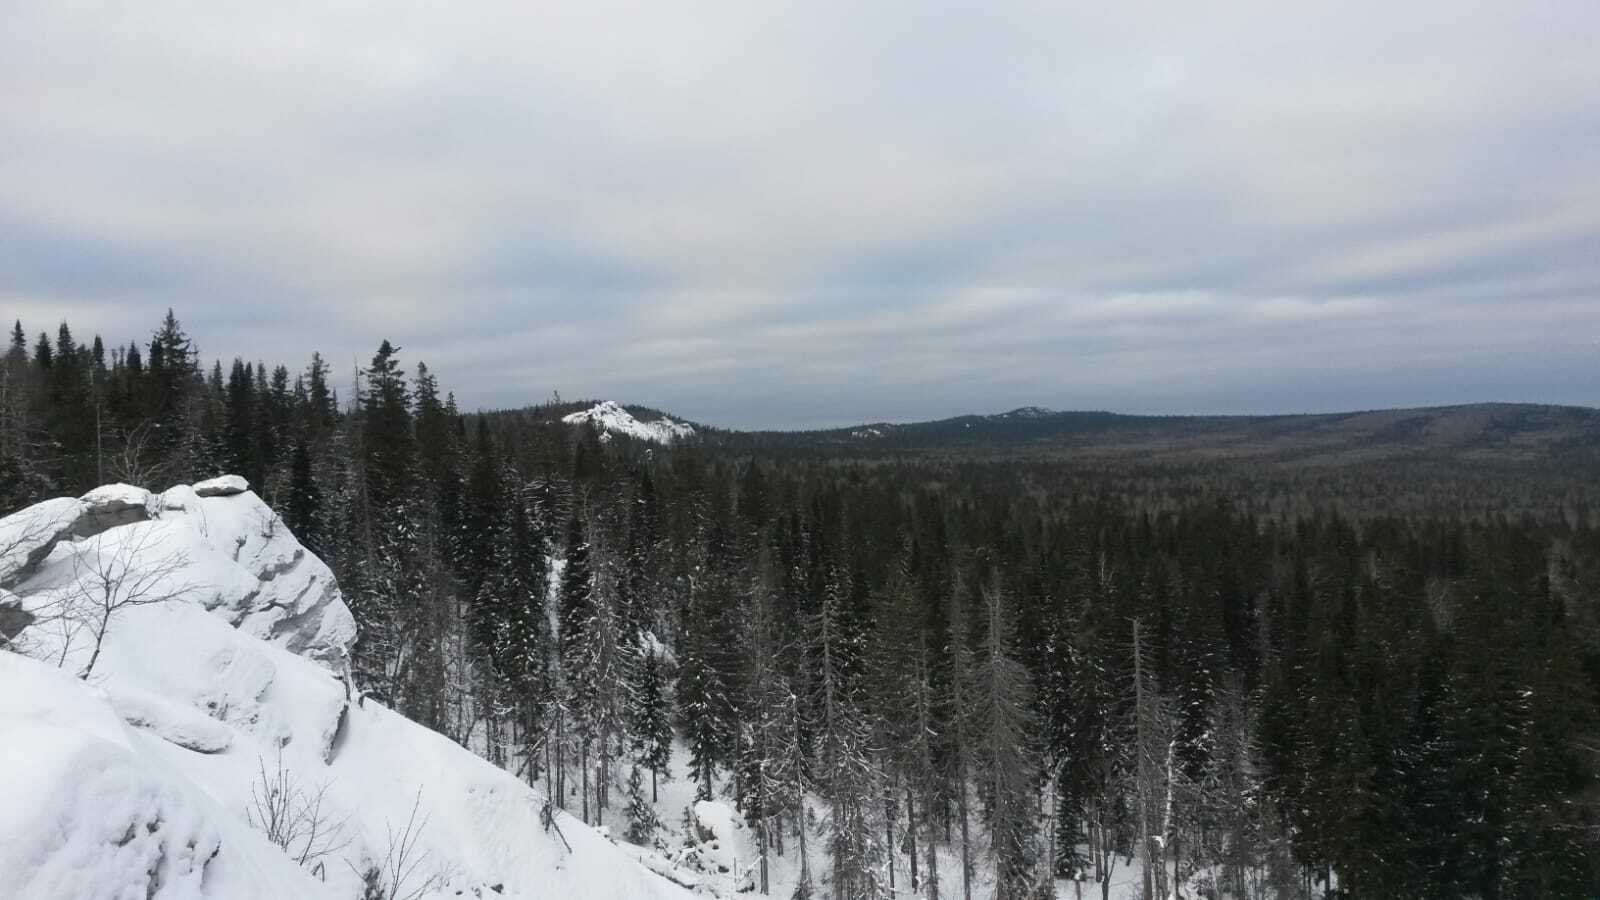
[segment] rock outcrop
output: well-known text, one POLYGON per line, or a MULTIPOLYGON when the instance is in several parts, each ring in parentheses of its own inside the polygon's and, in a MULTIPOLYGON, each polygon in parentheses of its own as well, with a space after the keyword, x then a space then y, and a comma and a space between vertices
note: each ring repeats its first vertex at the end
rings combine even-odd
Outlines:
POLYGON ((115 545, 141 558, 130 562, 173 568, 169 580, 189 596, 242 631, 341 670, 356 636, 354 622, 329 568, 303 547, 274 512, 250 490, 246 479, 229 475, 156 494, 124 483, 100 487, 81 497, 48 500, 0 519, 0 586, 10 593, 0 596, 0 639, 12 639, 30 616, 30 597, 59 598, 73 577, 66 564, 73 554, 58 553, 59 544, 94 542, 98 552, 115 545), (130 527, 154 532, 133 542, 119 532, 130 527))

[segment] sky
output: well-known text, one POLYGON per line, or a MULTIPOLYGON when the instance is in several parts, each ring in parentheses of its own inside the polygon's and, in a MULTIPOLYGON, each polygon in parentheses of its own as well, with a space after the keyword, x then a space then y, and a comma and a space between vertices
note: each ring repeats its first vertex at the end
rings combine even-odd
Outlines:
POLYGON ((466 408, 520 406, 550 398, 611 398, 726 427, 798 427, 923 419, 1025 406, 1172 413, 1300 412, 1503 400, 1600 405, 1600 5, 1588 2, 1226 3, 861 2, 480 3, 7 0, 0 4, 0 313, 37 333, 67 319, 77 334, 144 340, 171 306, 207 357, 303 365, 313 348, 348 372, 390 338, 409 368, 424 360, 466 408))

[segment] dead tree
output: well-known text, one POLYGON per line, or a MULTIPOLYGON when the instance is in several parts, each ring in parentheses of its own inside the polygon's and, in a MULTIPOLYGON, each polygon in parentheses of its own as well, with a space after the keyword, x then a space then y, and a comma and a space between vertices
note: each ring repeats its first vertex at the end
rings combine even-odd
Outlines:
POLYGON ((62 639, 57 665, 64 665, 73 645, 83 636, 93 643, 89 658, 78 676, 87 680, 98 661, 112 618, 128 608, 160 604, 184 598, 197 589, 194 584, 177 579, 190 560, 179 550, 156 556, 161 531, 152 526, 134 526, 105 532, 77 544, 71 560, 71 574, 63 584, 49 592, 48 599, 33 612, 40 624, 57 627, 62 639))

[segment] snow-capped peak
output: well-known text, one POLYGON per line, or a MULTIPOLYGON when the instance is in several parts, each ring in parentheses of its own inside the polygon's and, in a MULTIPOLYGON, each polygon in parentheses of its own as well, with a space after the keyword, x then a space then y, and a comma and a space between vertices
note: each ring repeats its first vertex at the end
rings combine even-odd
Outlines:
POLYGON ((609 400, 598 403, 593 408, 564 416, 562 422, 571 425, 579 425, 590 421, 602 432, 608 434, 620 434, 637 439, 665 444, 694 435, 693 427, 685 423, 676 422, 664 416, 656 421, 642 422, 617 403, 609 400))
POLYGON ((1054 410, 1038 406, 1025 406, 992 417, 1006 419, 1033 419, 1044 418, 1055 414, 1054 410))

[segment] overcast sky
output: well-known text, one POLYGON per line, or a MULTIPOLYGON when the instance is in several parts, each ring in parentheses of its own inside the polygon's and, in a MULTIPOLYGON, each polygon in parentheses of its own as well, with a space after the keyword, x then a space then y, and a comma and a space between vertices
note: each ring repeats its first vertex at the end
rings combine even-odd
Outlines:
POLYGON ((997 411, 1025 404, 1138 412, 1306 411, 1497 400, 1600 404, 1600 5, 1591 2, 1083 3, 800 2, 792 3, 289 2, 8 0, 0 3, 0 311, 36 332, 67 318, 81 335, 145 339, 170 305, 210 358, 240 355, 300 367, 315 348, 347 370, 386 337, 431 366, 467 407, 524 405, 550 396, 618 398, 724 426, 802 426, 997 411))

